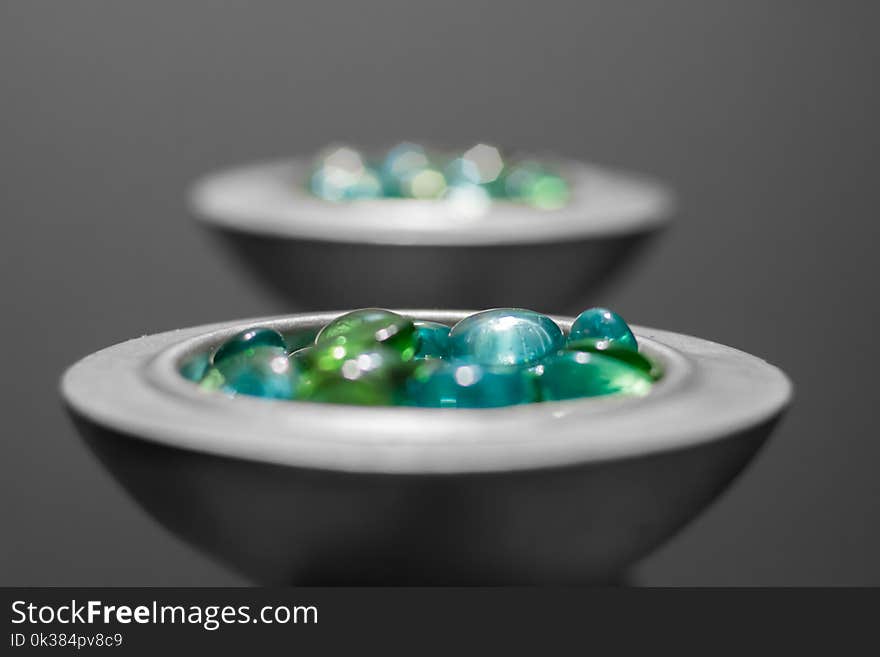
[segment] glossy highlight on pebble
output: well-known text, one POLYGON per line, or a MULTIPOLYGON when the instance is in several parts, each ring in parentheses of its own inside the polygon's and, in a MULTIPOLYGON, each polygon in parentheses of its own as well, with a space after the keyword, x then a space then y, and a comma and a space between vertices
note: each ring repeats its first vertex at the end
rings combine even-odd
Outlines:
POLYGON ((607 395, 643 396, 661 375, 658 365, 638 351, 637 341, 621 318, 607 309, 591 309, 581 313, 567 338, 553 319, 535 311, 512 308, 493 309, 472 314, 451 327, 442 323, 418 320, 381 308, 364 308, 338 316, 316 332, 311 328, 285 337, 272 328, 256 327, 237 333, 207 353, 189 355, 178 365, 181 376, 199 385, 203 391, 301 402, 375 406, 401 406, 435 408, 493 408, 607 395))

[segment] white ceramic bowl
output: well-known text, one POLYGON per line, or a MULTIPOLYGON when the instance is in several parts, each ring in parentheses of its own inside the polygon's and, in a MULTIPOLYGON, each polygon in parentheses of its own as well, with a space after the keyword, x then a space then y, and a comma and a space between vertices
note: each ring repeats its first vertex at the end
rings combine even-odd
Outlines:
MULTIPOLYGON (((645 398, 602 397, 489 409, 376 408, 266 400, 204 392, 177 373, 182 360, 251 325, 271 326, 285 333, 321 327, 338 312, 247 320, 180 330, 136 339, 94 353, 71 367, 62 378, 62 393, 92 449, 146 509, 179 535, 260 581, 311 583, 486 583, 607 581, 666 539, 718 495, 763 442, 789 402, 792 388, 784 374, 766 362, 737 350, 688 336, 634 326, 643 353, 662 364, 665 374, 645 398)), ((470 312, 403 310, 409 316, 452 324, 470 312)), ((572 319, 555 317, 566 331, 572 319)))
POLYGON ((534 306, 554 310, 582 308, 585 297, 668 221, 674 207, 670 190, 643 177, 573 161, 552 162, 570 183, 571 199, 562 209, 544 210, 497 200, 475 215, 473 207, 452 202, 403 199, 364 200, 339 205, 313 197, 306 190, 310 161, 303 158, 245 166, 207 176, 191 188, 190 203, 197 217, 208 226, 259 276, 287 299, 310 309, 362 305, 445 307, 463 305, 478 307, 534 306))

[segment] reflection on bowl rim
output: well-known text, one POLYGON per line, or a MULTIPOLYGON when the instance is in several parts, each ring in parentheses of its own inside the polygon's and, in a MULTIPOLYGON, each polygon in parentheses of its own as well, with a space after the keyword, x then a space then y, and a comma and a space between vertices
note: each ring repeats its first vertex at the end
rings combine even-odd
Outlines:
MULTIPOLYGON (((288 333, 299 328, 315 328, 345 311, 332 311, 233 321, 145 336, 101 350, 72 365, 62 377, 62 395, 73 410, 96 423, 123 433, 168 445, 225 456, 292 466, 359 472, 412 474, 486 472, 560 466, 644 455, 711 442, 774 418, 789 402, 793 388, 779 369, 744 352, 689 336, 632 326, 645 354, 661 363, 665 374, 645 397, 608 396, 486 409, 444 409, 401 407, 367 407, 235 397, 203 391, 179 374, 181 360, 251 326, 269 326, 288 333)), ((451 324, 474 311, 399 310, 402 314, 451 324)), ((567 331, 573 318, 553 317, 567 331)))
POLYGON ((456 211, 447 201, 404 199, 378 199, 336 203, 316 198, 304 188, 311 165, 311 158, 293 158, 240 166, 207 175, 193 185, 189 193, 189 203, 198 219, 213 227, 269 237, 332 242, 414 246, 495 246, 562 242, 619 236, 650 231, 666 223, 674 212, 674 198, 669 188, 643 176, 570 160, 541 158, 569 181, 570 199, 561 209, 543 210, 519 203, 495 199, 478 217, 456 211))

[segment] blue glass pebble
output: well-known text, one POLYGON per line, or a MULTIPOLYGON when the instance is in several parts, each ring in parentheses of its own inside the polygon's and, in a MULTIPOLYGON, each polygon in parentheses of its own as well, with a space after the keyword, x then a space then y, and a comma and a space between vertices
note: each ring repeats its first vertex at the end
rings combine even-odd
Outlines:
POLYGON ((563 347, 564 339, 562 331, 550 317, 532 311, 521 309, 495 309, 474 314, 458 322, 450 332, 450 343, 452 356, 467 359, 484 366, 495 367, 532 364, 563 347))

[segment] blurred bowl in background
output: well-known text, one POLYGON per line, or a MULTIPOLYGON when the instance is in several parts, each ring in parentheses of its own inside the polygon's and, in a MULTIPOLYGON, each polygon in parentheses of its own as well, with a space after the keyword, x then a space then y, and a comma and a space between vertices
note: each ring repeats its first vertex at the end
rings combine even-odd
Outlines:
POLYGON ((227 247, 286 301, 306 310, 353 306, 490 307, 537 307, 558 313, 588 306, 590 294, 616 270, 623 266, 669 219, 674 208, 671 190, 645 178, 578 162, 543 159, 568 181, 570 197, 564 207, 548 210, 503 200, 473 204, 466 198, 454 200, 377 199, 335 203, 319 199, 306 190, 312 160, 304 158, 246 166, 210 175, 193 185, 189 202, 199 220, 215 230, 227 247))
MULTIPOLYGON (((146 336, 104 349, 76 363, 62 377, 61 392, 89 447, 135 499, 162 524, 192 544, 260 582, 330 584, 479 584, 608 582, 667 539, 710 503, 748 463, 789 404, 792 386, 781 371, 752 355, 697 338, 633 326, 644 354, 662 365, 665 374, 644 398, 601 397, 488 409, 440 409, 401 407, 361 407, 236 397, 207 392, 180 376, 180 364, 251 325, 269 326, 287 334, 314 331, 340 313, 334 312, 237 321, 146 336)), ((453 324, 471 311, 401 311, 415 318, 453 324)), ((567 332, 572 318, 553 317, 567 332)))

